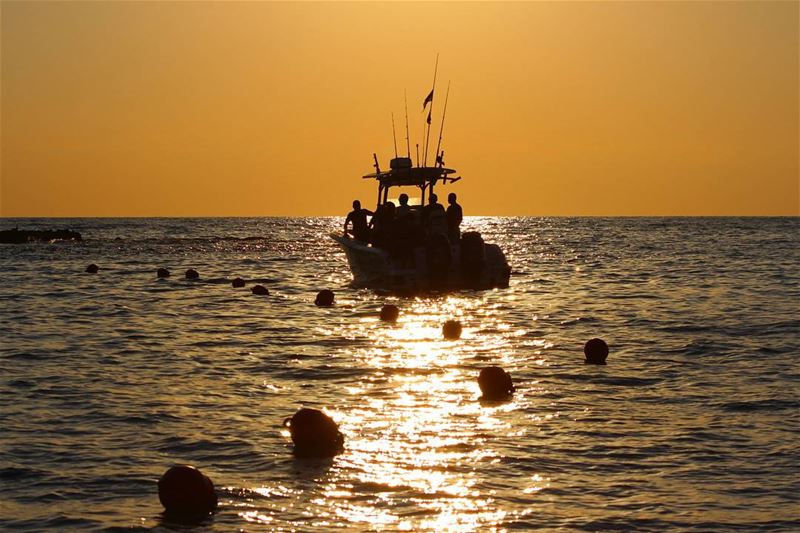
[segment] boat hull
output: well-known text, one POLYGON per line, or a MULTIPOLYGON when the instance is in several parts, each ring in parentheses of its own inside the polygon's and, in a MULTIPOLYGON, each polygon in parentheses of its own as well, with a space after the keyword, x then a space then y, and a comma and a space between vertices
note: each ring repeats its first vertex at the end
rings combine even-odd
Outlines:
POLYGON ((402 292, 419 292, 431 290, 487 289, 508 287, 511 270, 501 249, 495 244, 483 244, 483 253, 479 264, 462 263, 462 253, 459 245, 450 246, 449 259, 444 267, 437 265, 429 250, 423 247, 416 248, 411 257, 401 264, 392 258, 387 251, 338 234, 331 234, 331 238, 341 246, 347 258, 353 276, 352 287, 378 289, 402 292))

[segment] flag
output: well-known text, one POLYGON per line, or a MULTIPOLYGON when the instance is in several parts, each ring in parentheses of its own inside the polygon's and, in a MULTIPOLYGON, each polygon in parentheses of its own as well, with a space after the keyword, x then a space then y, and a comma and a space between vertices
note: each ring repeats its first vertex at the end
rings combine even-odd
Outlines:
POLYGON ((427 119, 427 124, 430 125, 431 123, 431 118, 432 108, 429 112, 427 119))
POLYGON ((434 93, 434 90, 432 89, 428 96, 425 99, 423 103, 423 112, 426 107, 428 103, 432 102, 434 93))

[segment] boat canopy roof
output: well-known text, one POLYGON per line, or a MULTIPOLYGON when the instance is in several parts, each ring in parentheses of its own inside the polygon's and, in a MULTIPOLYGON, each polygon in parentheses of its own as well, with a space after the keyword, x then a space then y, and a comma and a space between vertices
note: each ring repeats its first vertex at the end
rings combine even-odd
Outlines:
POLYGON ((379 181, 381 185, 385 187, 394 186, 422 186, 440 181, 444 183, 457 181, 461 179, 460 177, 454 178, 448 176, 457 172, 456 170, 448 168, 436 166, 437 167, 421 167, 393 168, 387 171, 368 174, 363 176, 363 179, 375 179, 379 181))

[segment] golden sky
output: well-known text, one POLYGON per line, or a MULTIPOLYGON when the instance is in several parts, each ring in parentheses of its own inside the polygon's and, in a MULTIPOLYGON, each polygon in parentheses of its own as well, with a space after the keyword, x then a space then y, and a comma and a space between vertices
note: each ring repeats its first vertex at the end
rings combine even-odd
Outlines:
POLYGON ((396 115, 399 148, 404 152, 403 91, 408 91, 412 146, 422 139, 422 100, 430 89, 436 53, 440 56, 432 138, 434 143, 448 79, 452 83, 443 143, 447 165, 458 169, 463 180, 436 192, 456 191, 467 215, 799 215, 798 97, 800 2, 779 2, 293 3, 227 2, 2 2, 2 116, 0 216, 241 216, 346 214, 354 197, 372 207, 376 186, 359 176, 372 171, 372 153, 376 151, 384 168, 393 154, 390 112, 396 115))

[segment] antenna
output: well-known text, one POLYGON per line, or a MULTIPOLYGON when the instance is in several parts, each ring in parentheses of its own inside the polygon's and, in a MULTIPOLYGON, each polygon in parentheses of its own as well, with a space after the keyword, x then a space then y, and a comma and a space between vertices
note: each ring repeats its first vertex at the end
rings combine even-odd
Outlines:
MULTIPOLYGON (((429 141, 430 131, 430 122, 428 122, 427 127, 427 132, 424 149, 424 166, 427 166, 427 157, 429 141)), ((431 94, 433 94, 435 90, 436 77, 438 69, 438 64, 439 54, 437 53, 435 64, 435 69, 434 73, 433 84, 431 94)), ((434 103, 434 99, 432 96, 431 101, 431 107, 429 112, 429 116, 432 116, 432 112, 434 103)))
MULTIPOLYGON (((448 85, 447 89, 445 102, 444 104, 442 120, 440 128, 440 132, 436 150, 436 159, 438 163, 440 155, 439 151, 441 144, 443 131, 443 127, 445 119, 447 104, 449 97, 450 81, 448 81, 448 85)), ((442 158, 442 167, 443 165, 443 156, 442 158)))
POLYGON ((410 147, 409 134, 408 119, 407 96, 406 90, 404 89, 405 112, 406 130, 407 152, 407 156, 410 160, 410 147))
POLYGON ((419 145, 417 142, 416 147, 416 159, 417 167, 419 167, 419 145))
POLYGON ((395 158, 397 158, 397 148, 396 139, 395 124, 393 115, 393 111, 391 114, 392 121, 393 135, 394 148, 395 158))

